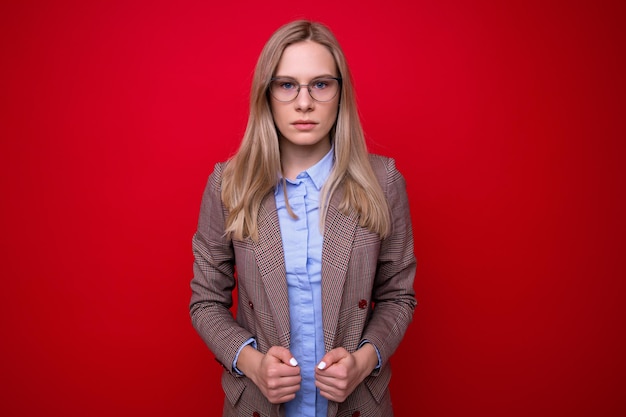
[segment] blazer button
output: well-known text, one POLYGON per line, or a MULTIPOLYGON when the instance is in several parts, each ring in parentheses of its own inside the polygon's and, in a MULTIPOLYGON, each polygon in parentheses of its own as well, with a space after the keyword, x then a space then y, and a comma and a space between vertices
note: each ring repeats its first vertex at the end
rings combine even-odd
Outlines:
POLYGON ((252 416, 255 417, 261 417, 260 414, 261 413, 259 413, 255 411, 256 412, 253 412, 252 416))
POLYGON ((360 415, 361 415, 359 411, 355 411, 352 415, 352 417, 360 417, 360 415))
POLYGON ((363 300, 360 300, 358 305, 360 309, 365 309, 367 306, 367 301, 365 299, 361 299, 363 300))
MULTIPOLYGON (((252 309, 253 311, 254 307, 254 306, 252 302, 250 300, 248 304, 251 310, 252 309)), ((256 417, 258 416, 253 416, 256 417)))

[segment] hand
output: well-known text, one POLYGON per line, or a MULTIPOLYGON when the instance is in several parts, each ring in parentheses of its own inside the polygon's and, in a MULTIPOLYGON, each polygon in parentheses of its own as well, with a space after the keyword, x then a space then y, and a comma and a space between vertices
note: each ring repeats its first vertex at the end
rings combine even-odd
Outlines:
POLYGON ((354 390, 372 371, 378 363, 378 358, 375 350, 373 346, 368 343, 351 355, 345 348, 337 348, 330 351, 324 355, 315 372, 316 385, 320 390, 321 395, 329 400, 342 403, 354 390))
POLYGON ((243 373, 253 381, 270 403, 277 404, 286 402, 295 398, 295 394, 300 388, 301 379, 299 366, 297 366, 297 362, 289 350, 285 348, 277 346, 271 347, 265 355, 250 346, 246 346, 240 354, 238 361, 238 367, 243 373))

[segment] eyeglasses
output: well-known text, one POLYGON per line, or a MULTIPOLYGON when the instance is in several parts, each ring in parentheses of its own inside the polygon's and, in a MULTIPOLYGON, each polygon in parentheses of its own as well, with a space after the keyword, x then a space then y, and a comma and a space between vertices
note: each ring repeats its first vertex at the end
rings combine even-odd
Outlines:
POLYGON ((302 87, 306 87, 311 98, 319 102, 327 102, 331 100, 336 96, 340 89, 341 83, 341 78, 329 77, 322 77, 311 80, 308 84, 300 84, 295 80, 291 78, 281 77, 270 79, 269 92, 277 101, 284 102, 291 102, 297 98, 302 87))

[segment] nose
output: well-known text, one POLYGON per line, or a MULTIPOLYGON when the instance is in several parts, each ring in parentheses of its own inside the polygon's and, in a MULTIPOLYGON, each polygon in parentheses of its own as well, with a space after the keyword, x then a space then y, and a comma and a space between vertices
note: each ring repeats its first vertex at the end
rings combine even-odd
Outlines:
POLYGON ((307 85, 302 85, 298 94, 294 102, 297 110, 306 111, 310 110, 313 108, 315 100, 311 96, 307 85))

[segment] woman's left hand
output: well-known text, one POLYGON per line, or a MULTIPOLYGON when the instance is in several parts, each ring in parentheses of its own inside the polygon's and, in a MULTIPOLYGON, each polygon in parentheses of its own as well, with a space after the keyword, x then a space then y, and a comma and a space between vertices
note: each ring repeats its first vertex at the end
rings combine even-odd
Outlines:
POLYGON ((320 390, 320 394, 329 400, 341 403, 345 400, 364 379, 371 373, 378 363, 378 358, 374 348, 371 344, 367 343, 351 355, 346 349, 340 347, 332 350, 325 354, 321 362, 317 366, 315 375, 316 385, 320 390))

